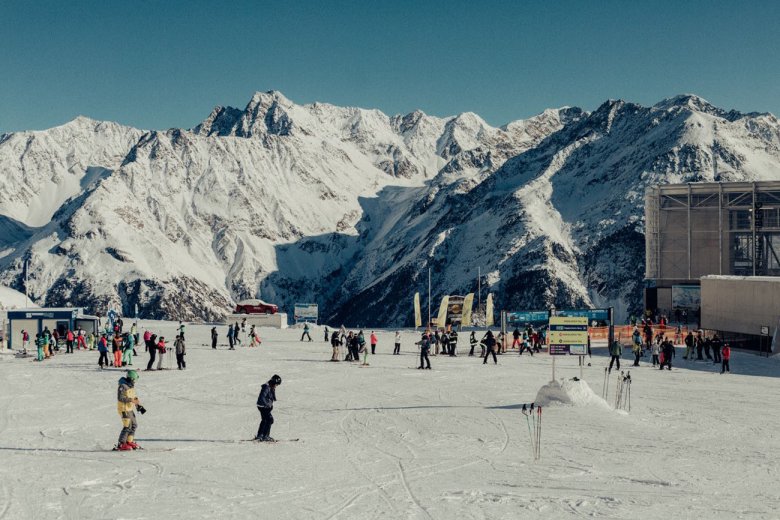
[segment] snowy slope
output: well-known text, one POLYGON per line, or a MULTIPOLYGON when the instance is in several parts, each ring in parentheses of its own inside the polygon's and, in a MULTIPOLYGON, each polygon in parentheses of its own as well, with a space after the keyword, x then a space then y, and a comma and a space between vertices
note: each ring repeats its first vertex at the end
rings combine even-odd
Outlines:
MULTIPOLYGON (((533 462, 522 404, 532 402, 551 376, 551 356, 502 355, 497 366, 470 357, 432 357, 433 371, 416 371, 415 335, 404 331, 400 356, 390 355, 393 331, 379 331, 379 347, 368 368, 329 362, 330 349, 324 342, 299 343, 299 331, 261 330, 262 348, 227 351, 224 344, 225 327, 220 327, 220 349, 208 348, 209 326, 187 327, 187 369, 140 373, 136 392, 148 412, 138 418, 137 440, 147 451, 127 453, 110 452, 122 426, 116 411, 117 370, 97 370, 97 352, 58 355, 42 363, 0 355, 0 516, 7 519, 210 518, 301 520, 396 519, 463 520, 604 518, 660 520, 681 518, 722 520, 776 518, 780 500, 776 449, 780 449, 780 418, 766 402, 780 392, 777 360, 734 351, 731 363, 733 374, 720 376, 711 363, 676 360, 673 371, 651 369, 646 362, 631 371, 633 386, 630 414, 575 399, 575 405, 543 407, 540 461, 533 462), (254 436, 260 419, 255 404, 261 384, 277 372, 283 379, 274 409, 273 437, 300 441, 267 445, 237 442, 254 436)), ((595 351, 591 367, 584 367, 584 381, 597 396, 601 396, 606 358, 595 351)), ((574 358, 558 358, 557 378, 581 377, 574 358)), ((171 337, 177 323, 143 323, 141 327, 171 337)), ((612 372, 607 402, 613 404, 617 374, 612 372)), ((142 349, 136 368, 148 360, 142 349)))
POLYGON ((471 112, 443 119, 417 112, 390 117, 376 110, 338 107, 322 103, 298 105, 274 91, 255 94, 245 108, 218 107, 194 130, 141 131, 80 118, 57 129, 0 136, 0 282, 21 290, 23 260, 30 259, 30 295, 50 305, 73 304, 97 311, 113 304, 128 312, 137 302, 144 316, 216 319, 237 299, 258 294, 290 311, 294 301, 315 301, 333 321, 367 324, 409 323, 411 293, 427 289, 427 267, 433 268, 434 308, 441 295, 474 291, 477 267, 481 265, 486 288, 496 295, 498 308, 615 304, 621 316, 640 305, 643 270, 642 200, 645 187, 654 183, 711 180, 777 179, 780 175, 780 124, 771 114, 742 114, 719 109, 693 95, 677 96, 649 108, 622 101, 608 101, 591 114, 573 107, 553 110, 496 129, 471 112))
POLYGON ((0 309, 8 309, 21 308, 38 307, 35 303, 26 299, 25 294, 4 286, 0 286, 0 309))

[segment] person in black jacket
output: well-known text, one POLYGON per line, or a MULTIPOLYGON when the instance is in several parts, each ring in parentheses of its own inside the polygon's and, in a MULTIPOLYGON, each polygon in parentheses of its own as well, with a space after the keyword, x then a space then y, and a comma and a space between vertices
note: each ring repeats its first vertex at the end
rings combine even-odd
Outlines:
POLYGON ((212 349, 216 349, 217 348, 217 344, 218 334, 216 328, 217 327, 212 327, 211 331, 212 349))
POLYGON ((257 434, 254 440, 266 442, 276 442, 270 435, 271 427, 274 422, 272 414, 274 400, 276 402, 275 390, 282 382, 281 377, 277 375, 273 375, 271 379, 265 384, 263 384, 257 401, 257 407, 261 415, 261 420, 257 434))
POLYGON ((497 359, 496 355, 495 350, 496 341, 492 333, 489 329, 484 336, 483 341, 486 347, 486 352, 484 357, 483 364, 487 364, 488 357, 492 354, 494 362, 494 364, 497 364, 497 359))
POLYGON ((665 364, 668 368, 668 370, 672 370, 672 358, 675 357, 675 350, 674 346, 671 341, 666 340, 661 344, 661 348, 663 353, 663 361, 659 367, 662 371, 665 364))

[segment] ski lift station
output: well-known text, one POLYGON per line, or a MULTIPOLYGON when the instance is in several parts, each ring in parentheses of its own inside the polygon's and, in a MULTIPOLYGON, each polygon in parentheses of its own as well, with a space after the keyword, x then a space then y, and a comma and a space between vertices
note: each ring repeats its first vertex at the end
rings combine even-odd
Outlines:
POLYGON ((770 351, 774 342, 780 317, 780 181, 697 183, 652 186, 647 189, 645 200, 646 234, 646 275, 645 308, 667 315, 672 322, 684 320, 691 324, 719 332, 735 346, 770 351))
POLYGON ((80 328, 88 332, 97 333, 99 328, 99 317, 84 315, 81 308, 28 308, 28 309, 7 310, 8 332, 8 348, 21 348, 22 331, 26 330, 32 339, 46 328, 51 331, 58 330, 61 335, 69 329, 76 330, 80 328))

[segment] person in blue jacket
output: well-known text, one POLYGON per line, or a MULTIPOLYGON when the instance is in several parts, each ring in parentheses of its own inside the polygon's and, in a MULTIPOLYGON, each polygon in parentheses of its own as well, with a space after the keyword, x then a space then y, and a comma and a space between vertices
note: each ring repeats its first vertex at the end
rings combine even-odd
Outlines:
POLYGON ((270 435, 271 427, 274 422, 272 414, 274 400, 276 402, 275 390, 282 382, 281 376, 273 375, 271 379, 265 384, 263 384, 257 401, 257 407, 261 415, 261 422, 255 440, 265 442, 276 442, 270 435))

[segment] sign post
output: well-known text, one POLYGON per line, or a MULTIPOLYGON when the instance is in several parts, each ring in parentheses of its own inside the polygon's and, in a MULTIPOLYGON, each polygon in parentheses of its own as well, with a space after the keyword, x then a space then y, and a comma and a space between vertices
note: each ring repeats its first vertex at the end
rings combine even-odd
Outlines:
MULTIPOLYGON (((588 318, 585 316, 551 316, 549 319, 549 329, 548 334, 549 342, 548 353, 553 356, 566 355, 572 355, 583 356, 587 354, 588 331, 588 318)), ((553 357, 552 377, 555 381, 555 357, 553 357)), ((581 362, 580 366, 581 380, 583 375, 581 362)))

